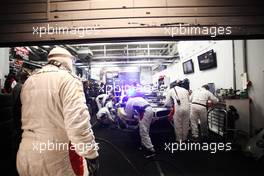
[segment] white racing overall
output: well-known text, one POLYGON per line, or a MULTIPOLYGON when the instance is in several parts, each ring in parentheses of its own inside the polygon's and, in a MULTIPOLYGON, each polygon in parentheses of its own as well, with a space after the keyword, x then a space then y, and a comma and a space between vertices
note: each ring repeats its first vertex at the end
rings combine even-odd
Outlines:
POLYGON ((189 93, 186 89, 176 86, 175 89, 173 88, 168 91, 165 102, 165 106, 170 106, 174 105, 174 113, 173 118, 175 133, 176 137, 176 141, 183 141, 187 140, 188 133, 189 129, 190 111, 190 104, 189 97, 189 93), (180 105, 177 104, 177 100, 181 101, 180 102, 180 105))
POLYGON ((23 86, 21 94, 22 110, 22 126, 23 132, 22 139, 17 156, 17 168, 20 176, 39 176, 37 175, 53 176, 57 175, 62 176, 75 176, 73 175, 88 176, 88 171, 85 158, 92 159, 98 156, 97 147, 90 123, 90 116, 85 102, 85 98, 81 81, 67 70, 63 70, 53 65, 47 65, 33 75, 29 77, 23 86), (69 151, 70 142, 75 147, 73 151, 69 151))
POLYGON ((144 108, 144 113, 140 115, 142 115, 142 116, 139 120, 139 131, 142 145, 146 147, 148 149, 153 149, 153 145, 149 134, 150 130, 150 126, 152 122, 153 118, 153 111, 151 106, 149 106, 149 104, 144 98, 140 97, 135 97, 133 98, 129 98, 129 100, 127 102, 125 110, 126 113, 128 118, 132 118, 136 106, 139 107, 144 108))

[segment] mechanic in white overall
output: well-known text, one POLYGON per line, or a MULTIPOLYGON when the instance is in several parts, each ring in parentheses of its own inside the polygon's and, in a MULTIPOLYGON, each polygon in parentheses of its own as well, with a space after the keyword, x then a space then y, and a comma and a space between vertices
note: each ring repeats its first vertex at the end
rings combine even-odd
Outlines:
POLYGON ((173 118, 174 126, 176 137, 176 141, 186 141, 187 139, 189 129, 190 113, 190 107, 189 94, 188 90, 178 86, 175 86, 175 87, 169 90, 166 96, 165 105, 167 107, 172 107, 173 105, 174 111, 173 118))
POLYGON ((206 137, 208 136, 207 117, 207 103, 209 99, 210 101, 211 99, 212 103, 216 103, 219 101, 209 90, 209 86, 207 85, 203 85, 202 87, 192 92, 190 99, 191 101, 191 115, 190 117, 191 121, 192 137, 195 139, 199 137, 198 122, 198 120, 200 120, 201 132, 201 137, 206 137))
POLYGON ((97 96, 95 100, 97 105, 98 109, 99 110, 104 107, 105 107, 106 104, 109 99, 112 99, 113 96, 112 93, 109 92, 108 94, 101 94, 97 96))
POLYGON ((77 76, 72 73, 73 67, 73 56, 66 50, 62 48, 53 48, 48 55, 48 64, 44 66, 27 79, 22 88, 21 96, 22 108, 22 127, 23 133, 17 156, 17 168, 20 176, 54 175, 67 176, 87 176, 96 172, 96 161, 98 157, 98 148, 90 123, 90 117, 85 100, 82 83, 77 76))
POLYGON ((114 117, 112 113, 113 107, 113 101, 108 101, 105 106, 106 107, 101 108, 96 115, 98 120, 104 124, 111 124, 109 123, 114 122, 114 117))
POLYGON ((139 133, 141 138, 141 142, 142 146, 146 149, 146 155, 145 157, 147 158, 155 155, 155 150, 153 145, 151 141, 150 134, 150 126, 152 122, 153 118, 153 113, 154 113, 151 106, 150 105, 144 98, 134 96, 136 97, 130 97, 127 102, 126 105, 125 109, 126 115, 129 118, 133 118, 135 109, 139 114, 139 133))

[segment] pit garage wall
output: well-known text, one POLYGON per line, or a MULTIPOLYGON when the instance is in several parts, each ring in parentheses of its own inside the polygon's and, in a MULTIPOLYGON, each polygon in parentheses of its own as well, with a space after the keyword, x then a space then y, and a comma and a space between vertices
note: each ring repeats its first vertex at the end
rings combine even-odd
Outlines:
POLYGON ((170 77, 171 82, 177 79, 189 78, 190 82, 190 86, 192 90, 199 87, 204 83, 209 82, 214 82, 217 88, 226 88, 235 87, 239 90, 243 89, 243 84, 241 74, 247 71, 248 80, 252 81, 252 85, 249 89, 249 96, 252 100, 251 107, 252 129, 253 131, 260 128, 264 128, 264 40, 247 40, 245 41, 239 40, 233 41, 202 41, 190 42, 188 41, 179 43, 179 49, 182 59, 179 63, 172 65, 165 70, 154 75, 153 78, 154 82, 158 79, 159 75, 165 75, 170 77), (199 71, 197 56, 202 53, 213 48, 217 54, 218 65, 216 69, 205 71, 199 71), (182 62, 191 58, 193 59, 195 72, 194 74, 183 75, 182 62), (199 51, 196 54, 195 50, 199 51))
POLYGON ((209 83, 215 83, 216 88, 234 88, 233 74, 234 76, 233 69, 233 58, 232 41, 182 41, 184 42, 179 42, 178 49, 180 56, 180 61, 170 66, 165 70, 154 75, 153 79, 154 83, 160 75, 165 75, 170 77, 170 83, 178 79, 182 80, 183 79, 188 78, 190 81, 190 89, 194 90, 195 89, 200 87, 204 84, 209 83), (215 51, 217 56, 217 68, 209 69, 211 70, 200 71, 199 68, 197 56, 198 56, 212 49, 215 51), (183 74, 183 70, 182 63, 192 58, 194 65, 194 73, 190 74, 183 74))
POLYGON ((249 89, 249 95, 252 100, 251 106, 251 110, 252 124, 253 130, 261 128, 264 128, 264 40, 249 40, 247 41, 246 42, 246 51, 247 63, 248 79, 252 82, 252 86, 249 89))
POLYGON ((5 79, 4 76, 8 74, 9 72, 9 48, 0 48, 0 78, 1 80, 0 85, 1 83, 0 88, 3 88, 5 79))

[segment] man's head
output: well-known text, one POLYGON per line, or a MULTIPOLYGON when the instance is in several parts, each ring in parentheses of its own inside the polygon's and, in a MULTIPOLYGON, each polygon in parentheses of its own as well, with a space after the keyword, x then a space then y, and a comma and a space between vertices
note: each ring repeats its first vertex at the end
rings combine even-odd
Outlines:
POLYGON ((63 48, 57 47, 55 48, 53 48, 48 55, 48 59, 49 63, 51 61, 57 61, 59 62, 65 67, 71 71, 73 70, 73 64, 74 58, 71 54, 70 52, 63 48))

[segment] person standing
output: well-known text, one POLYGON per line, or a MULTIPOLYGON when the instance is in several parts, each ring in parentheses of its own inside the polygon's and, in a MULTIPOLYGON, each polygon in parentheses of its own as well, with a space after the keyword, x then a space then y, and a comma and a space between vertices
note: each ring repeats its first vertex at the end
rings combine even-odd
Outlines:
POLYGON ((21 140, 22 135, 21 124, 21 103, 20 96, 22 87, 24 83, 27 79, 29 77, 29 73, 28 73, 25 71, 21 70, 21 72, 18 72, 17 77, 18 81, 16 85, 13 89, 12 91, 13 109, 14 124, 16 131, 16 145, 18 145, 16 148, 18 149, 19 144, 21 140))
POLYGON ((10 72, 7 76, 5 76, 6 79, 4 83, 4 93, 8 93, 7 94, 11 93, 13 89, 17 83, 15 79, 15 75, 14 74, 10 72))
POLYGON ((37 71, 27 79, 23 86, 21 93, 22 113, 22 127, 23 133, 17 156, 17 168, 20 176, 37 175, 62 175, 73 176, 77 175, 84 176, 96 172, 96 166, 98 155, 98 147, 93 132, 91 128, 89 112, 85 103, 85 98, 81 80, 72 73, 73 67, 73 57, 66 49, 60 48, 53 48, 48 55, 48 64, 41 69, 37 71))
POLYGON ((207 117, 207 103, 209 99, 210 101, 211 99, 212 103, 216 103, 219 101, 209 90, 209 86, 207 85, 203 85, 202 87, 194 91, 193 92, 191 95, 190 100, 191 98, 191 121, 192 137, 196 140, 199 136, 198 124, 198 120, 200 120, 201 133, 201 137, 203 137, 203 138, 208 136, 207 117))
POLYGON ((134 96, 136 97, 130 97, 127 102, 126 105, 125 109, 126 115, 129 118, 134 118, 135 113, 134 115, 135 110, 138 113, 139 117, 138 122, 139 120, 139 132, 141 139, 141 144, 142 146, 145 150, 146 151, 145 156, 147 158, 151 157, 155 155, 155 150, 153 145, 151 141, 150 134, 150 127, 153 120, 153 110, 149 103, 143 98, 142 97, 138 97, 134 96))
POLYGON ((176 87, 170 89, 167 94, 165 102, 165 106, 168 107, 173 107, 174 109, 173 119, 176 137, 176 141, 180 142, 181 141, 186 141, 187 139, 189 129, 190 111, 190 107, 189 94, 188 90, 178 86, 174 86, 176 87))
MULTIPOLYGON (((21 103, 20 96, 22 87, 24 83, 29 76, 29 73, 28 73, 22 69, 21 71, 17 73, 17 77, 18 81, 16 85, 13 89, 12 92, 13 110, 13 115, 14 127, 13 144, 13 156, 12 156, 14 168, 16 167, 16 156, 18 151, 22 136, 21 121, 21 103)), ((16 172, 18 171, 15 169, 15 173, 16 172)), ((16 173, 17 175, 19 174, 17 173, 16 173)))

